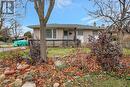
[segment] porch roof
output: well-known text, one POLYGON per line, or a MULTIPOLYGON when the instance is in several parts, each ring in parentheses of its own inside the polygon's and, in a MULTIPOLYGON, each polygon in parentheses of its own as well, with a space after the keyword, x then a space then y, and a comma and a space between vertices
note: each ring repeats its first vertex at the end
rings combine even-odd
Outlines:
MULTIPOLYGON (((47 28, 53 28, 66 29, 76 29, 74 28, 78 29, 89 30, 104 30, 105 28, 106 27, 95 26, 97 27, 93 26, 86 25, 76 24, 47 24, 47 28)), ((41 27, 38 25, 31 25, 27 27, 34 29, 39 29, 41 27)))

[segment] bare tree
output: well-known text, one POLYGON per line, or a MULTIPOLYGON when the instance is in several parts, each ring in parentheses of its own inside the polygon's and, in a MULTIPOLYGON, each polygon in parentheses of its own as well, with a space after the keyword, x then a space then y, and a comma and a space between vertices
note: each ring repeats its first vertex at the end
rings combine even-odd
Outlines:
POLYGON ((10 36, 9 29, 7 27, 3 29, 0 31, 0 36, 2 37, 1 40, 5 42, 7 42, 8 39, 9 41, 10 36))
MULTIPOLYGON (((28 1, 22 0, 8 0, 10 1, 6 0, 0 0, 0 30, 1 30, 3 26, 7 26, 11 29, 14 29, 13 25, 14 27, 14 24, 16 24, 16 27, 20 26, 19 25, 17 21, 17 23, 14 23, 14 19, 15 20, 18 18, 19 19, 23 17, 24 13, 21 11, 26 9, 26 2, 28 1)), ((17 31, 16 29, 15 31, 17 31)))
POLYGON ((3 20, 1 18, 0 23, 0 31, 2 28, 3 24, 3 20))
POLYGON ((54 8, 55 0, 34 0, 34 3, 35 9, 38 15, 40 24, 40 50, 41 58, 40 63, 43 59, 44 62, 47 62, 48 58, 47 60, 47 53, 46 38, 46 25, 50 16, 53 9, 54 8), (48 9, 46 14, 45 10, 45 6, 46 8, 45 4, 48 4, 46 2, 50 3, 49 4, 48 9))
POLYGON ((112 23, 111 24, 111 25, 108 29, 108 30, 113 29, 115 30, 113 31, 116 31, 119 38, 119 42, 121 45, 123 38, 124 31, 125 32, 129 32, 130 28, 129 29, 130 19, 130 0, 90 0, 93 1, 95 5, 95 9, 97 10, 93 11, 89 11, 89 14, 94 17, 97 18, 101 18, 106 22, 112 23))
POLYGON ((2 28, 4 19, 3 19, 2 15, 1 11, 2 12, 0 8, 0 31, 2 28))
POLYGON ((9 28, 10 32, 10 35, 14 37, 16 40, 22 33, 22 29, 20 24, 17 20, 13 19, 11 19, 10 22, 9 28))

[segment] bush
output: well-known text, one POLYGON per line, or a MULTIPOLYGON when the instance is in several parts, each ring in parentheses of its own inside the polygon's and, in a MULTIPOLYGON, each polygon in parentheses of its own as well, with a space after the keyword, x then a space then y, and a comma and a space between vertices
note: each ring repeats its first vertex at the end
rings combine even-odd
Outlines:
POLYGON ((0 35, 0 41, 6 42, 8 39, 8 38, 0 35))
POLYGON ((29 38, 32 38, 32 35, 30 31, 27 32, 23 35, 27 37, 29 38))
POLYGON ((122 56, 122 52, 120 46, 120 45, 117 41, 113 42, 113 40, 112 35, 107 32, 108 31, 102 31, 104 32, 100 32, 99 37, 100 38, 96 39, 92 36, 89 37, 91 51, 92 55, 96 56, 98 62, 104 71, 116 71, 119 67, 119 62, 122 56))

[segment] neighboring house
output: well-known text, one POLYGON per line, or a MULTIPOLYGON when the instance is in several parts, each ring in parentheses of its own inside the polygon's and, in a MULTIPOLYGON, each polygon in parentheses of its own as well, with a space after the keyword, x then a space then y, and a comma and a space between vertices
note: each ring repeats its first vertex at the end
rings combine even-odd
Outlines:
MULTIPOLYGON (((75 39, 79 39, 81 43, 82 45, 83 43, 83 45, 88 43, 89 34, 90 35, 97 37, 99 31, 103 30, 104 29, 106 28, 102 26, 103 27, 97 27, 96 25, 92 26, 85 25, 73 24, 49 24, 47 25, 46 34, 46 39, 49 40, 60 40, 60 42, 58 42, 54 43, 58 45, 56 46, 59 46, 64 43, 63 42, 62 40, 72 40, 74 41, 75 39)), ((31 25, 33 26, 28 26, 28 27, 33 29, 33 39, 35 39, 39 40, 40 38, 40 26, 38 25, 31 25)), ((48 44, 50 44, 49 41, 48 44)))

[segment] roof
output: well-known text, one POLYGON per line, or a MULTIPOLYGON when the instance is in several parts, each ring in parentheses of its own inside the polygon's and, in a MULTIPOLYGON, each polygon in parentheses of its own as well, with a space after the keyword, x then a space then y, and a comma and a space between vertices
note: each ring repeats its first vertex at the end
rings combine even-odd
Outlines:
MULTIPOLYGON (((102 30, 106 28, 102 27, 96 26, 98 27, 86 25, 76 24, 47 24, 47 28, 68 28, 73 29, 71 28, 75 29, 73 28, 80 29, 93 30, 102 30)), ((37 29, 41 27, 38 25, 32 25, 27 27, 30 27, 28 28, 37 29)))

